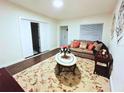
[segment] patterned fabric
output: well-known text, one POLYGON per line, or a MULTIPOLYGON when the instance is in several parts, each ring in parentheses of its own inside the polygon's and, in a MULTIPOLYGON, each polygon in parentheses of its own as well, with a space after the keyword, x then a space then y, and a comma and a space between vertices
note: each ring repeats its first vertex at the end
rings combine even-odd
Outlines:
POLYGON ((78 52, 83 52, 83 49, 79 48, 70 48, 70 50, 78 52))
POLYGON ((82 53, 93 54, 93 51, 88 50, 88 49, 76 48, 70 48, 70 50, 82 53))
POLYGON ((100 50, 103 44, 101 43, 102 44, 97 44, 97 46, 95 46, 95 50, 98 51, 100 50))
POLYGON ((94 68, 94 61, 87 59, 77 57, 77 62, 76 64, 77 66, 75 70, 75 75, 71 72, 63 72, 59 75, 55 74, 57 73, 57 63, 55 60, 55 56, 51 57, 46 60, 24 70, 18 73, 13 76, 15 79, 25 91, 41 92, 84 92, 82 91, 89 92, 94 92, 110 91, 109 81, 107 78, 93 74, 94 68))
POLYGON ((80 45, 79 49, 80 48, 86 49, 87 47, 87 42, 81 42, 80 45))
POLYGON ((76 40, 71 43, 71 48, 79 48, 80 44, 80 41, 76 41, 76 40))
POLYGON ((89 44, 88 49, 90 51, 92 51, 93 50, 95 46, 93 44, 89 44))

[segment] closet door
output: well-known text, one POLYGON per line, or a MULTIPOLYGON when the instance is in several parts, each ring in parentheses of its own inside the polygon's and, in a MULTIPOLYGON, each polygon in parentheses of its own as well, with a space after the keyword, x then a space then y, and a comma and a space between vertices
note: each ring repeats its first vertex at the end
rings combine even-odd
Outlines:
POLYGON ((31 28, 30 21, 21 19, 20 24, 20 29, 21 39, 22 49, 24 59, 25 57, 29 57, 29 56, 33 55, 33 50, 32 41, 31 28))
POLYGON ((41 46, 40 52, 43 52, 49 50, 49 24, 47 23, 40 23, 40 48, 41 46))

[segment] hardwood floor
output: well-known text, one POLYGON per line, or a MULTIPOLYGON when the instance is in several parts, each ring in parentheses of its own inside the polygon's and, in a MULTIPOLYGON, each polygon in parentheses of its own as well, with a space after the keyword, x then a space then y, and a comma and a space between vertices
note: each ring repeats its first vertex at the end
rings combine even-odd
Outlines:
POLYGON ((11 75, 13 75, 23 70, 36 64, 54 55, 59 52, 59 48, 58 48, 56 49, 55 49, 46 53, 42 54, 32 58, 30 58, 21 62, 19 62, 15 64, 9 66, 5 68, 10 74, 11 75))
POLYGON ((0 71, 0 92, 24 92, 24 91, 16 81, 6 70, 5 68, 1 68, 0 71))

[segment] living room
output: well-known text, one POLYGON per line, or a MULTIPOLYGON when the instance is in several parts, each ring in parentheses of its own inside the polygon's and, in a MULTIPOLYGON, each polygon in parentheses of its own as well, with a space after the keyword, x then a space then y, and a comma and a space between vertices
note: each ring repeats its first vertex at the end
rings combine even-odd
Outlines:
MULTIPOLYGON (((123 54, 123 49, 124 41, 123 34, 124 36, 123 27, 123 12, 124 0, 97 0, 93 1, 87 0, 74 0, 72 3, 72 0, 38 0, 37 2, 34 0, 20 0, 22 1, 14 0, 0 0, 0 10, 1 16, 0 20, 0 24, 1 31, 0 38, 0 66, 1 82, 0 91, 16 91, 51 92, 49 91, 56 92, 84 92, 82 91, 89 92, 103 92, 101 91, 108 92, 123 92, 124 90, 123 84, 124 80, 123 67, 124 66, 123 59, 124 59, 123 54), (79 56, 73 52, 69 46, 74 45, 73 41, 80 41, 80 47, 81 43, 81 39, 84 46, 84 41, 93 41, 94 44, 97 41, 101 41, 105 46, 104 48, 96 52, 100 52, 100 51, 104 52, 104 49, 109 51, 108 56, 110 53, 112 62, 112 67, 108 70, 112 73, 107 77, 94 73, 95 67, 96 56, 92 50, 94 59, 90 59, 90 55, 86 58, 88 56, 83 55, 79 56), (76 62, 75 76, 70 72, 61 72, 60 75, 55 75, 54 70, 56 73, 57 66, 56 68, 57 58, 57 54, 61 52, 63 53, 65 48, 66 48, 69 55, 72 55, 69 57, 74 57, 74 62, 76 62), (37 75, 43 75, 41 80, 37 77, 32 76, 37 70, 39 71, 43 71, 43 73, 37 72, 37 75), (70 80, 67 82, 63 80, 64 76, 66 79, 71 78, 76 79, 75 83, 70 80), (2 74, 2 70, 4 73, 8 73, 10 79, 6 79, 2 74), (13 83, 15 87, 8 86, 11 79, 13 83), (54 80, 44 86, 44 82, 48 82, 50 80, 54 80), (30 82, 28 81, 28 77, 32 77, 30 82), (5 84, 4 80, 9 82, 5 84), (41 81, 45 79, 44 78, 48 79, 45 81, 41 81), (68 73, 70 76, 66 77, 68 73), (42 82, 40 86, 39 82, 42 82), (81 89, 82 85, 84 87, 81 89), (8 90, 5 88, 8 87, 8 90), (41 69, 39 69, 41 65, 41 69), (48 71, 47 75, 46 71, 48 71), (4 87, 3 82, 5 85, 4 87), (47 70, 45 71, 43 69, 47 70)), ((66 60, 66 58, 62 60, 66 60)))

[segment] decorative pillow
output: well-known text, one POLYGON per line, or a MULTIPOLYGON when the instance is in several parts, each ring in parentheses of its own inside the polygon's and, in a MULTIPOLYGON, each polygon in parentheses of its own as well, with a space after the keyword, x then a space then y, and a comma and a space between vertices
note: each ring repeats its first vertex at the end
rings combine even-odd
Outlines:
POLYGON ((73 48, 73 43, 72 41, 70 47, 73 48))
POLYGON ((94 43, 95 48, 98 44, 97 42, 94 42, 94 43))
POLYGON ((78 48, 80 46, 80 42, 78 41, 73 41, 71 45, 72 48, 78 48))
POLYGON ((88 42, 87 44, 87 48, 88 50, 88 46, 91 44, 93 44, 93 42, 88 42))
POLYGON ((94 46, 95 48, 94 44, 89 44, 88 49, 89 51, 93 50, 94 46))
POLYGON ((87 43, 85 42, 80 42, 80 48, 86 49, 87 47, 87 43))
POLYGON ((98 51, 100 50, 103 44, 101 43, 102 44, 98 44, 95 46, 95 50, 98 51))

